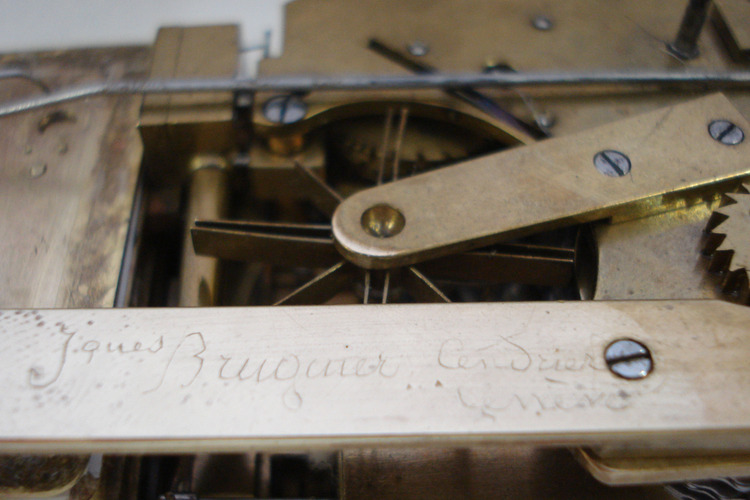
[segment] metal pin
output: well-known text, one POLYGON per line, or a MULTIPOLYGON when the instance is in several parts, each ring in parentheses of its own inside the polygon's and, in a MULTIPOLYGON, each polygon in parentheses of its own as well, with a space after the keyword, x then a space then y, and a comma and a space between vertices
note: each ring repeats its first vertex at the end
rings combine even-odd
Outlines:
POLYGON ((388 297, 390 282, 390 273, 389 271, 385 273, 384 283, 384 287, 383 292, 382 303, 386 305, 388 297))
POLYGON ((711 0, 690 0, 684 15, 675 41, 667 45, 668 50, 674 55, 680 59, 685 60, 694 59, 699 55, 699 51, 697 43, 706 20, 711 0))

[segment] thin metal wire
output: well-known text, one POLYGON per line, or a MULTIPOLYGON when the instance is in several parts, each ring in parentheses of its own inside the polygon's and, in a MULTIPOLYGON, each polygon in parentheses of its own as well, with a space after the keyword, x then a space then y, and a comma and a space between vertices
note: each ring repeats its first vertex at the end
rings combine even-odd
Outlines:
POLYGON ((665 71, 605 71, 601 72, 567 72, 491 73, 483 74, 471 73, 447 74, 389 75, 293 76, 264 77, 255 79, 221 78, 201 79, 125 80, 93 83, 57 90, 46 95, 0 104, 0 117, 87 97, 108 95, 188 93, 222 91, 244 91, 302 92, 344 90, 417 89, 461 87, 494 88, 571 85, 663 85, 712 88, 750 87, 750 71, 723 72, 665 71))
POLYGON ((383 139, 381 146, 380 155, 378 161, 378 168, 377 185, 381 185, 384 177, 384 172, 390 138, 391 128, 392 130, 393 108, 389 106, 387 112, 385 120, 383 139))
POLYGON ((396 142, 394 152, 392 179, 394 182, 398 179, 400 163, 400 157, 403 140, 409 112, 408 107, 402 107, 400 113, 400 119, 399 126, 396 138, 396 142))
POLYGON ((317 185, 331 196, 331 198, 339 202, 343 201, 343 196, 335 190, 332 186, 322 179, 308 167, 300 164, 298 161, 294 161, 295 168, 306 176, 317 185))
POLYGON ((367 304, 369 303, 369 299, 371 284, 371 271, 367 270, 365 273, 364 291, 364 295, 363 304, 367 304))
POLYGON ((390 278, 391 274, 389 270, 388 272, 385 273, 384 284, 382 302, 382 304, 386 304, 388 299, 389 290, 390 284, 390 278))
POLYGON ((36 77, 25 71, 18 69, 2 69, 0 72, 0 79, 21 79, 26 80, 33 83, 45 93, 49 93, 50 90, 47 84, 41 79, 36 77))

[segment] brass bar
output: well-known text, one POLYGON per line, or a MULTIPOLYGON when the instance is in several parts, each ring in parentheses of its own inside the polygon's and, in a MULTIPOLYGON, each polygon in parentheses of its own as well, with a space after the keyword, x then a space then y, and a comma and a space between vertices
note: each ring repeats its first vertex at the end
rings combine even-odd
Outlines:
POLYGON ((230 260, 268 263, 277 265, 314 267, 328 267, 340 261, 341 257, 333 243, 329 226, 260 223, 237 221, 206 221, 198 220, 191 230, 192 243, 198 255, 208 255, 230 260))
POLYGON ((577 72, 475 73, 408 75, 379 75, 291 76, 263 77, 255 79, 221 78, 188 78, 104 81, 55 90, 46 95, 12 101, 0 105, 0 116, 5 116, 90 97, 109 95, 192 93, 224 91, 253 91, 298 92, 347 90, 420 89, 473 86, 479 88, 506 88, 539 86, 640 85, 670 86, 684 88, 746 88, 750 83, 750 72, 742 71, 708 72, 659 70, 655 71, 595 71, 577 72))
POLYGON ((449 446, 514 443, 542 446, 626 447, 644 456, 750 452, 750 399, 743 396, 750 391, 750 345, 746 342, 750 308, 719 301, 586 301, 545 303, 377 305, 370 306, 47 310, 1 310, 0 384, 5 388, 0 406, 0 453, 35 452, 165 452, 304 449, 367 446, 406 446, 427 442, 449 446), (654 369, 641 380, 626 380, 611 372, 603 356, 613 342, 626 336, 648 348, 654 369))

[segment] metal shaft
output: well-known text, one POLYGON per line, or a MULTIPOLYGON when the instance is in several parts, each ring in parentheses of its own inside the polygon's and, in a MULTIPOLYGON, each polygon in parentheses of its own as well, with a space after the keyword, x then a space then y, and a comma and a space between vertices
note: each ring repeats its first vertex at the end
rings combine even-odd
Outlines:
POLYGON ((690 0, 682 20, 677 37, 674 42, 668 45, 670 52, 683 60, 692 59, 698 56, 699 52, 697 42, 706 20, 711 0, 690 0))
POLYGON ((647 71, 643 72, 623 71, 604 71, 600 72, 563 72, 496 73, 480 74, 475 73, 399 75, 282 76, 253 79, 223 78, 168 79, 158 80, 126 80, 110 82, 100 82, 57 90, 46 95, 0 104, 0 117, 84 98, 107 95, 191 93, 195 92, 238 91, 302 92, 344 90, 421 89, 456 87, 503 88, 540 86, 607 85, 665 85, 685 87, 701 87, 744 88, 750 86, 750 71, 719 72, 647 71))
POLYGON ((221 218, 224 211, 226 196, 226 165, 222 158, 214 157, 198 157, 194 162, 192 174, 189 183, 183 243, 183 250, 180 277, 179 306, 187 307, 216 305, 216 284, 218 260, 214 258, 195 255, 190 230, 195 219, 204 219, 221 218))

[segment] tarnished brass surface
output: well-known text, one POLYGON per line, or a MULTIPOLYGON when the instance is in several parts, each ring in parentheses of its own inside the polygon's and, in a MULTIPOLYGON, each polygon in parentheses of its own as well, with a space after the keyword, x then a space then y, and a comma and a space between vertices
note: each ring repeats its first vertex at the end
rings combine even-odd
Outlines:
POLYGON ((750 474, 750 454, 704 456, 697 454, 684 454, 661 457, 625 456, 617 456, 601 457, 591 450, 580 449, 575 453, 580 463, 597 479, 606 484, 621 485, 636 484, 673 483, 719 477, 744 477, 750 474))
POLYGON ((178 306, 207 306, 216 305, 217 292, 216 288, 218 259, 196 255, 192 242, 191 229, 195 220, 206 218, 221 218, 225 213, 227 201, 227 165, 223 158, 210 155, 204 155, 193 158, 193 170, 189 175, 188 182, 183 237, 183 241, 178 306))
MULTIPOLYGON (((224 92, 164 96, 150 95, 143 98, 140 128, 145 147, 144 164, 151 180, 161 183, 179 183, 185 179, 189 170, 189 162, 195 154, 223 154, 229 151, 235 144, 231 123, 232 115, 232 94, 224 92)), ((234 76, 237 70, 238 30, 237 26, 166 27, 160 30, 152 50, 149 76, 153 78, 180 77, 203 77, 234 76)))
POLYGON ((707 299, 720 297, 720 277, 708 270, 709 261, 702 254, 705 227, 714 206, 718 205, 718 200, 711 204, 702 204, 649 217, 615 224, 600 223, 596 228, 596 238, 598 250, 597 280, 594 300, 616 300, 673 299, 680 298, 707 299))
MULTIPOLYGON (((41 396, 46 409, 65 419, 77 411, 80 418, 64 432, 86 421, 121 430, 129 417, 164 421, 154 441, 140 434, 147 424, 121 439, 52 442, 48 434, 37 440, 0 445, 5 450, 144 451, 247 450, 250 444, 295 451, 308 446, 415 445, 417 449, 344 450, 342 484, 346 497, 366 497, 662 498, 667 495, 656 488, 605 488, 582 474, 564 451, 525 446, 421 450, 427 440, 447 445, 503 440, 544 444, 600 445, 588 468, 596 478, 614 483, 679 480, 748 472, 741 458, 707 458, 691 448, 747 446, 746 369, 746 313, 723 304, 700 304, 671 324, 665 303, 603 304, 555 312, 549 322, 539 319, 530 304, 486 314, 390 308, 361 317, 359 310, 290 308, 246 315, 236 311, 157 311, 144 323, 136 310, 116 319, 61 319, 47 344, 13 344, 12 363, 33 362, 18 372, 17 386, 41 396), (485 370, 466 377, 476 399, 472 417, 457 415, 454 406, 467 403, 450 377, 430 378, 438 368, 424 361, 443 334, 455 332, 462 342, 499 342, 510 369, 485 370), (647 331, 647 344, 658 353, 656 372, 643 382, 610 381, 602 364, 566 365, 582 352, 599 361, 605 336, 647 331), (339 363, 341 371, 316 383, 304 378, 281 393, 278 376, 291 353, 339 363), (377 357, 386 350, 414 370, 370 387, 356 376, 362 351, 377 357), (225 380, 200 387, 207 372, 240 367, 246 353, 257 369, 257 387, 225 380), (621 385, 633 406, 602 417, 593 388, 612 395, 621 385), (39 359, 58 360, 62 352, 70 355, 52 386, 33 391, 28 383, 53 374, 39 359), (515 345, 539 356, 528 380, 513 370, 515 345), (729 412, 743 429, 723 436, 715 419, 729 412), (168 436, 185 429, 238 433, 239 441, 216 435, 168 436), (610 307, 627 312, 616 320, 584 308, 610 307), (531 429, 539 421, 570 433, 564 437, 531 429), (494 398, 510 397, 509 387, 520 387, 508 409, 498 409, 494 398), (138 390, 141 381, 159 381, 171 390, 138 390), (604 423, 607 429, 575 433, 576 425, 604 423), (182 336, 157 344, 160 332, 179 329, 182 336), (276 426, 274 435, 251 436, 265 425, 276 426), (320 415, 328 422, 302 437, 294 432, 311 430, 320 415), (639 425, 658 420, 662 426, 652 433, 639 425), (409 425, 421 426, 421 433, 397 434, 409 425), (569 401, 590 403, 592 408, 567 408, 569 401), (345 378, 346 359, 351 359, 355 375, 345 378), (374 432, 345 434, 357 424, 374 432), (528 335, 545 339, 529 347, 528 335), (261 383, 264 361, 271 375, 261 383), (188 381, 197 364, 202 375, 188 381), (290 409, 297 395, 304 404, 290 409), (441 433, 441 424, 458 431, 441 433), (452 399, 439 392, 454 390, 452 399), (694 417, 694 430, 684 423, 694 417)), ((404 69, 366 48, 372 37, 408 54, 408 44, 420 40, 429 50, 417 59, 442 71, 476 71, 495 64, 521 71, 592 69, 722 70, 744 68, 729 58, 743 55, 743 17, 730 9, 745 6, 740 0, 716 0, 716 27, 708 24, 699 42, 701 57, 689 62, 677 61, 664 49, 683 15, 684 0, 627 2, 515 0, 454 2, 299 0, 288 4, 284 56, 261 63, 261 75, 298 74, 402 73, 404 69), (536 30, 530 21, 539 14, 552 19, 550 30, 536 30)), ((465 140, 448 141, 435 131, 456 127, 491 148, 532 143, 532 139, 441 91, 316 92, 302 97, 309 109, 301 122, 280 127, 264 118, 261 104, 274 93, 259 93, 252 120, 257 135, 239 157, 248 166, 252 199, 293 204, 311 199, 327 214, 340 202, 311 177, 298 176, 297 164, 322 179, 342 157, 365 179, 377 179, 381 123, 384 113, 410 110, 402 147, 386 151, 388 180, 400 157, 403 176, 484 151, 465 140), (360 119, 372 129, 350 127, 360 119)), ((723 278, 700 253, 704 222, 717 200, 714 190, 686 199, 668 196, 635 212, 617 212, 626 219, 669 208, 675 210, 617 224, 596 223, 599 250, 597 300, 715 298, 723 278)), ((189 159, 197 152, 228 153, 239 143, 231 124, 231 95, 218 93, 187 96, 150 96, 144 100, 141 121, 150 180, 173 184, 187 179, 189 159)), ((487 91, 504 108, 526 122, 545 119, 553 136, 563 136, 686 100, 692 96, 646 88, 588 88, 487 91)), ((447 279, 497 278, 501 282, 563 285, 571 278, 572 254, 530 256, 492 251, 454 254, 387 274, 390 285, 408 280, 426 302, 448 300, 421 271, 447 279)), ((314 261, 332 268, 279 302, 308 304, 362 279, 365 272, 339 260, 329 241, 324 252, 299 255, 284 240, 211 229, 195 241, 214 256, 285 264, 314 261)), ((163 28, 153 52, 153 77, 232 75, 236 69, 237 32, 235 27, 163 28)), ((221 218, 225 171, 195 172, 187 206, 183 284, 192 283, 183 306, 213 303, 216 259, 194 257, 187 232, 195 217, 221 218), (208 211, 193 210, 202 199, 212 200, 208 211)), ((531 181, 493 194, 503 203, 492 214, 515 219, 538 208, 538 200, 591 192, 592 185, 576 180, 547 192, 538 180, 557 167, 540 172, 537 157, 506 170, 529 169, 531 181)), ((100 289, 86 289, 90 276, 117 267, 121 246, 100 245, 111 261, 89 259, 84 246, 94 247, 114 218, 91 217, 88 228, 99 232, 73 251, 81 256, 63 305, 93 306, 100 289)), ((661 152, 655 145, 648 155, 672 166, 698 146, 710 161, 727 165, 726 158, 682 134, 661 152)), ((54 280, 56 262, 14 259, 1 272, 54 280)), ((67 118, 64 111, 34 116, 40 137, 81 125, 67 118)), ((50 327, 57 312, 40 311, 46 325, 20 317, 12 332, 22 335, 50 327)), ((475 205, 459 224, 469 227, 488 204, 464 192, 457 211, 475 205)), ((100 149, 103 162, 116 164, 123 144, 113 138, 100 149)), ((748 117, 750 96, 731 91, 726 96, 748 117)), ((93 207, 82 198, 80 213, 112 214, 99 201, 93 207)), ((36 179, 48 177, 50 165, 35 162, 28 171, 36 179)), ((638 152, 650 146, 645 127, 631 145, 638 152)), ((440 237, 443 219, 424 230, 440 237)), ((21 421, 22 414, 0 425, 0 432, 21 421)), ((634 160, 634 172, 624 182, 642 181, 634 160)), ((464 180, 458 175, 450 189, 461 192, 464 180)), ((124 488, 112 483, 98 497, 124 488)), ((73 496, 89 494, 84 480, 73 496)), ((36 302, 18 301, 12 307, 39 306, 36 302)), ((3 397, 0 415, 13 405, 3 397)), ((650 132, 665 133, 658 119, 650 132)), ((111 174, 96 181, 113 185, 111 174)), ((130 138, 130 123, 119 129, 130 138)), ((105 126, 94 119, 91 130, 105 126)), ((591 168, 589 152, 582 159, 591 168)))
MULTIPOLYGON (((74 103, 50 110, 3 118, 0 122, 3 132, 0 138, 0 214, 0 284, 0 303, 5 307, 109 307, 113 305, 142 148, 136 128, 138 107, 138 98, 122 97, 74 103)), ((116 75, 144 71, 145 51, 139 49, 118 51, 87 51, 29 56, 36 61, 39 76, 51 84, 60 85, 98 76, 105 66, 116 75)), ((25 95, 39 90, 28 82, 4 80, 0 84, 0 98, 25 95)), ((6 56, 3 61, 7 65, 20 64, 14 57, 6 56)))
MULTIPOLYGON (((142 149, 137 130, 139 99, 134 96, 78 102, 0 120, 0 214, 0 304, 4 307, 112 307, 114 303, 142 149)), ((3 66, 32 65, 37 76, 49 86, 68 85, 100 77, 103 71, 115 78, 144 74, 148 50, 135 48, 44 53, 2 57, 3 66)), ((2 493, 50 495, 68 490, 86 470, 87 457, 69 456, 45 457, 23 455, 0 457, 0 489, 2 493)), ((22 80, 3 80, 0 84, 0 99, 5 100, 38 92, 36 87, 22 80)))
POLYGON ((722 116, 750 131, 750 125, 721 93, 601 127, 575 135, 559 138, 461 163, 441 170, 362 191, 347 199, 337 208, 332 225, 337 244, 346 258, 364 267, 381 268, 409 264, 448 253, 477 247, 551 228, 611 217, 626 219, 664 211, 696 202, 685 197, 713 197, 733 179, 738 179, 750 173, 746 158, 750 145, 749 140, 730 148, 712 139, 707 130, 708 123, 722 116), (384 238, 374 237, 363 230, 361 219, 369 208, 383 203, 394 208, 405 217, 405 227, 398 234, 384 238), (606 150, 620 151, 629 157, 633 170, 620 178, 603 175, 594 165, 595 154, 606 150))
MULTIPOLYGON (((263 60, 261 64, 261 74, 335 74, 348 64, 351 72, 377 74, 404 72, 399 67, 368 50, 367 43, 370 38, 382 39, 391 46, 404 50, 411 42, 420 41, 429 46, 429 52, 420 59, 446 72, 479 70, 490 59, 497 63, 505 63, 518 71, 537 69, 600 69, 604 67, 644 68, 675 67, 682 65, 663 50, 659 38, 666 40, 673 36, 684 10, 685 2, 674 0, 645 0, 637 4, 627 3, 615 4, 584 0, 550 3, 543 0, 504 0, 492 2, 469 0, 459 9, 451 2, 367 0, 353 4, 344 0, 333 0, 321 4, 312 0, 299 0, 286 5, 284 54, 280 58, 263 60), (530 21, 537 15, 545 15, 553 21, 554 27, 547 31, 536 30, 530 21), (336 53, 328 53, 335 44, 340 48, 336 53), (333 24, 329 21, 334 18, 343 22, 333 24), (594 43, 604 39, 611 43, 594 43)), ((723 63, 722 47, 702 39, 701 56, 694 66, 714 66, 723 63)))
POLYGON ((607 487, 593 479, 576 463, 572 454, 566 450, 516 446, 462 448, 454 449, 438 448, 346 450, 342 454, 342 498, 350 500, 427 498, 432 499, 472 499, 476 498, 532 500, 597 500, 601 499, 618 500, 632 499, 647 500, 666 500, 673 498, 661 487, 607 487))
POLYGON ((61 455, 57 456, 1 455, 0 460, 0 495, 4 497, 34 497, 35 495, 52 496, 69 490, 81 477, 85 471, 89 456, 61 455))
POLYGON ((535 303, 368 306, 1 311, 0 328, 5 349, 0 352, 5 396, 0 407, 0 449, 4 452, 105 450, 112 452, 244 450, 255 447, 267 450, 403 445, 438 441, 459 446, 470 443, 525 443, 535 445, 623 445, 657 454, 664 450, 735 452, 750 450, 747 394, 749 377, 747 331, 749 308, 718 301, 539 302, 535 303), (650 348, 655 370, 644 380, 625 380, 610 373, 602 357, 606 346, 623 336, 636 339, 650 348))
POLYGON ((328 267, 342 260, 335 248, 330 233, 330 225, 310 226, 304 225, 222 221, 198 221, 192 232, 192 244, 197 254, 232 260, 266 262, 278 265, 305 265, 312 268, 328 267))
MULTIPOLYGON (((233 76, 237 68, 238 34, 238 26, 226 25, 224 26, 166 27, 159 29, 152 51, 150 77, 155 78, 215 76, 233 76)), ((145 126, 151 125, 202 122, 226 121, 231 119, 232 94, 224 92, 175 95, 149 95, 144 97, 141 119, 141 124, 145 126)))
POLYGON ((252 193, 254 199, 263 200, 283 200, 318 199, 316 190, 302 179, 297 170, 297 165, 307 168, 319 175, 325 176, 325 160, 326 152, 321 135, 313 133, 306 136, 302 150, 289 155, 273 154, 260 138, 256 138, 252 143, 248 154, 248 163, 252 193))
MULTIPOLYGON (((714 27, 707 25, 699 41, 700 56, 690 61, 680 61, 668 53, 665 46, 674 36, 687 3, 681 0, 648 0, 612 3, 595 0, 577 0, 551 3, 540 0, 465 1, 459 9, 454 2, 404 2, 396 0, 334 1, 297 0, 286 6, 284 53, 280 58, 262 60, 259 75, 312 74, 399 74, 407 71, 368 49, 368 40, 374 37, 405 52, 410 42, 419 41, 430 47, 428 53, 417 59, 445 72, 476 71, 494 64, 505 64, 517 71, 607 69, 743 69, 730 56, 714 27), (532 25, 533 18, 542 14, 552 20, 552 28, 546 31, 536 30, 532 25), (330 23, 335 18, 345 22, 330 23)), ((657 92, 648 88, 631 89, 614 87, 609 89, 522 89, 523 98, 516 92, 487 92, 515 115, 533 123, 535 114, 554 117, 553 135, 565 135, 676 103, 690 96, 676 92, 657 92), (528 105, 528 97, 533 97, 533 111, 528 105)), ((309 118, 347 103, 388 97, 398 100, 441 103, 486 120, 488 116, 438 91, 426 92, 408 91, 354 95, 346 92, 314 93, 306 97, 310 109, 309 118)), ((750 97, 732 92, 730 98, 746 115, 750 110, 750 97)), ((256 124, 268 123, 260 116, 255 117, 256 124)))
POLYGON ((747 61, 750 57, 750 6, 747 1, 739 0, 714 0, 715 8, 715 20, 717 28, 727 44, 737 57, 747 61))

